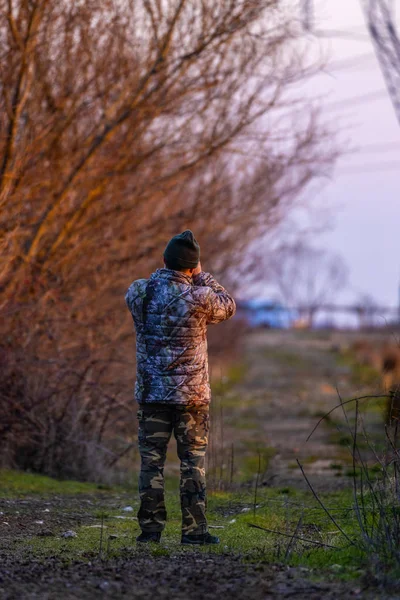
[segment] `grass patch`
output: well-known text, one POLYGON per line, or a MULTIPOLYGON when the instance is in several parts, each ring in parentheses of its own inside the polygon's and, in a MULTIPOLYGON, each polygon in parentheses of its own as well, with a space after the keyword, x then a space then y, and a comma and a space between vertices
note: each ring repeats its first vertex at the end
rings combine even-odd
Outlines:
POLYGON ((332 462, 329 466, 330 469, 336 471, 342 471, 343 469, 343 465, 340 463, 332 462))
MULTIPOLYGON (((327 524, 326 517, 311 500, 310 495, 292 488, 279 489, 263 488, 258 489, 257 507, 254 515, 253 499, 254 494, 252 489, 243 488, 236 491, 220 491, 210 492, 208 496, 208 517, 210 528, 217 527, 216 533, 220 535, 222 543, 215 551, 225 551, 240 552, 250 556, 264 549, 269 557, 276 542, 276 537, 248 527, 250 522, 276 530, 291 531, 295 525, 300 511, 304 511, 304 528, 319 526, 322 530, 327 524)), ((91 525, 83 525, 75 529, 78 537, 70 538, 54 537, 50 538, 34 537, 26 542, 35 555, 61 554, 72 558, 81 555, 99 552, 101 537, 108 545, 110 550, 134 545, 135 538, 139 531, 138 523, 134 512, 124 513, 118 508, 107 507, 93 509, 91 525), (101 536, 101 524, 103 524, 103 535, 101 536)), ((166 497, 168 513, 168 522, 163 537, 163 546, 170 550, 179 545, 180 536, 181 516, 177 481, 171 480, 167 486, 166 497)), ((343 505, 350 495, 346 493, 339 502, 338 496, 331 496, 336 506, 343 505)), ((66 507, 60 509, 65 513, 66 507)))
POLYGON ((105 486, 101 484, 89 483, 70 480, 58 480, 45 476, 32 473, 12 470, 0 470, 0 497, 5 497, 24 496, 32 494, 44 495, 51 494, 69 495, 98 492, 100 490, 111 490, 110 486, 105 486))
MULTIPOLYGON (((155 557, 173 556, 178 553, 193 552, 240 555, 244 561, 266 563, 279 561, 295 567, 304 567, 323 576, 351 579, 359 576, 365 566, 367 557, 359 547, 349 545, 348 541, 341 535, 310 493, 290 487, 279 489, 259 487, 257 495, 257 504, 254 508, 254 489, 246 487, 235 490, 210 492, 208 496, 208 519, 211 532, 220 536, 221 544, 214 547, 185 548, 180 545, 181 527, 181 517, 177 479, 170 478, 166 487, 168 518, 161 545, 136 545, 136 537, 140 531, 136 516, 137 501, 134 505, 134 512, 121 512, 121 508, 115 508, 116 503, 121 504, 120 496, 115 496, 118 501, 94 507, 90 524, 70 526, 78 536, 70 538, 62 538, 58 530, 53 537, 34 536, 15 542, 14 551, 24 554, 30 559, 43 560, 51 556, 67 563, 77 560, 108 559, 121 556, 133 556, 145 553, 155 557)), ((352 489, 322 495, 323 502, 348 536, 355 541, 359 534, 356 517, 353 508, 352 489)), ((57 490, 58 495, 66 482, 54 482, 44 487, 42 482, 37 481, 35 486, 30 485, 27 493, 34 489, 57 490)), ((65 504, 57 507, 65 514, 68 510, 68 495, 65 504)))
POLYGON ((262 353, 263 358, 274 362, 278 362, 280 366, 292 368, 308 368, 310 365, 309 361, 305 358, 298 352, 290 352, 290 351, 277 348, 271 348, 263 348, 262 353))
POLYGON ((238 418, 239 417, 235 416, 229 416, 224 418, 224 423, 228 426, 239 432, 247 430, 252 430, 256 431, 259 427, 259 423, 253 415, 242 415, 238 418))

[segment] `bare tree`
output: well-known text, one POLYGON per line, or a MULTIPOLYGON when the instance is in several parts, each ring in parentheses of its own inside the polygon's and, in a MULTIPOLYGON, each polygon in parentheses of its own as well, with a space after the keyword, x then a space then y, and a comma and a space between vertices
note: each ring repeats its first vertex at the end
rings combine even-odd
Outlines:
POLYGON ((376 327, 380 321, 382 325, 382 318, 380 314, 380 310, 379 305, 375 298, 371 294, 361 293, 357 301, 358 316, 359 320, 359 328, 362 329, 372 327, 376 327))
POLYGON ((306 316, 309 325, 312 325, 316 312, 325 304, 331 304, 334 297, 342 291, 347 281, 347 269, 341 257, 325 250, 311 247, 300 241, 290 245, 282 245, 276 249, 268 265, 267 270, 271 284, 277 288, 283 300, 290 308, 297 309, 301 315, 306 316))
MULTIPOLYGON (((45 374, 46 386, 55 386, 51 407, 56 405, 59 371, 80 379, 90 363, 87 379, 104 400, 104 414, 108 414, 107 395, 117 416, 121 398, 132 378, 131 326, 123 300, 124 291, 133 279, 146 275, 160 263, 160 253, 170 236, 183 227, 192 227, 202 242, 204 264, 233 283, 240 257, 255 237, 280 221, 310 180, 329 169, 335 155, 316 114, 291 92, 292 85, 316 69, 307 67, 294 42, 297 31, 279 0, 167 0, 148 0, 59 2, 55 0, 0 0, 0 203, 1 253, 0 278, 2 322, 1 331, 6 353, 18 362, 17 373, 31 385, 38 371, 45 374)), ((90 407, 74 414, 84 417, 92 405, 78 386, 81 406, 90 407)), ((71 407, 73 403, 64 395, 61 405, 71 407)), ((54 412, 64 415, 69 411, 58 407, 54 412)), ((59 419, 54 413, 49 423, 59 419)))
POLYGON ((395 8, 394 3, 383 0, 361 0, 361 2, 365 16, 368 29, 371 36, 376 53, 399 124, 400 124, 400 39, 395 16, 395 8))

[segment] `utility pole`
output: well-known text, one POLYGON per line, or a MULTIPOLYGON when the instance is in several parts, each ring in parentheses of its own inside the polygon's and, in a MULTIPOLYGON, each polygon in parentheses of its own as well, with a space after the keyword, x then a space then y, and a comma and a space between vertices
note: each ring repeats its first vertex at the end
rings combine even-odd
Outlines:
MULTIPOLYGON (((361 2, 367 25, 374 47, 399 124, 400 124, 400 37, 396 25, 394 4, 394 0, 361 0, 361 2)), ((313 0, 300 0, 300 8, 302 16, 303 27, 305 31, 310 32, 314 30, 314 9, 313 0)))
POLYGON ((399 280, 398 295, 398 324, 400 327, 400 282, 399 280))
POLYGON ((389 0, 361 0, 367 24, 381 68, 395 111, 399 123, 400 125, 400 41, 395 22, 393 1, 389 0))
POLYGON ((309 32, 312 31, 314 24, 314 13, 313 0, 302 0, 302 4, 303 22, 303 29, 309 32))

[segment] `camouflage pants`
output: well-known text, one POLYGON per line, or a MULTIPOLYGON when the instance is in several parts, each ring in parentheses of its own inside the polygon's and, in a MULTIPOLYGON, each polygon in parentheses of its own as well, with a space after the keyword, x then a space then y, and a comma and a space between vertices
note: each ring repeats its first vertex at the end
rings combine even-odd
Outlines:
POLYGON ((139 489, 141 504, 138 514, 139 524, 142 530, 148 532, 158 532, 164 529, 167 515, 164 497, 164 467, 168 443, 173 432, 177 442, 177 451, 181 462, 180 495, 182 515, 182 533, 200 534, 207 532, 206 509, 205 457, 208 440, 209 420, 209 405, 187 406, 152 404, 142 405, 138 409, 139 431, 139 449, 141 457, 141 471, 139 481, 139 489))

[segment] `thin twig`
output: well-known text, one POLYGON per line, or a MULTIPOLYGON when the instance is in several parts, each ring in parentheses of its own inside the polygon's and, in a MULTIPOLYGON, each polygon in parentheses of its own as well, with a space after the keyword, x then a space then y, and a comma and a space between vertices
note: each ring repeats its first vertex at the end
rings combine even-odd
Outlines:
POLYGON ((400 458, 400 454, 389 434, 388 429, 388 427, 385 423, 385 434, 388 441, 395 455, 399 460, 400 458))
POLYGON ((305 441, 308 441, 316 430, 322 421, 330 415, 334 410, 350 403, 366 399, 383 398, 389 398, 390 396, 386 394, 381 394, 377 395, 369 395, 355 398, 342 402, 334 407, 328 412, 320 418, 315 426, 305 441))
POLYGON ((298 465, 302 473, 304 478, 310 489, 315 498, 329 518, 336 527, 348 541, 353 547, 357 544, 352 540, 350 539, 340 526, 335 519, 324 505, 315 491, 307 477, 301 464, 297 458, 296 460, 298 465))
POLYGON ((254 524, 248 523, 248 526, 254 528, 262 530, 271 533, 291 538, 294 537, 294 538, 304 542, 314 544, 320 546, 327 547, 333 549, 341 549, 340 547, 327 544, 318 541, 312 540, 298 536, 293 536, 295 534, 288 534, 275 530, 270 529, 254 524))
POLYGON ((258 468, 255 486, 254 496, 253 511, 253 515, 255 516, 257 500, 257 496, 258 486, 261 469, 261 453, 259 449, 258 452, 258 468))
POLYGON ((230 485, 231 487, 233 482, 234 466, 234 445, 232 442, 231 447, 231 455, 230 474, 230 485))
POLYGON ((356 403, 356 416, 354 434, 350 425, 348 417, 343 405, 345 404, 342 399, 339 391, 337 387, 338 398, 339 397, 346 422, 353 443, 351 451, 353 463, 353 484, 355 503, 355 512, 360 529, 364 539, 369 546, 372 534, 368 532, 367 517, 366 512, 364 509, 365 504, 364 495, 364 489, 361 483, 361 496, 363 508, 363 516, 365 524, 364 528, 361 518, 360 504, 358 503, 357 492, 356 471, 355 466, 357 453, 360 465, 360 476, 365 472, 366 482, 370 491, 372 500, 380 508, 380 502, 376 495, 368 470, 368 466, 363 460, 357 441, 357 427, 359 411, 359 404, 358 399, 355 399, 356 403))
POLYGON ((284 559, 286 560, 288 557, 292 544, 294 540, 299 538, 300 537, 296 535, 301 527, 303 519, 303 514, 301 514, 293 534, 290 539, 286 549, 284 559))
POLYGON ((99 555, 100 560, 101 558, 102 553, 103 537, 103 532, 104 516, 102 512, 101 517, 101 523, 100 536, 99 555))

